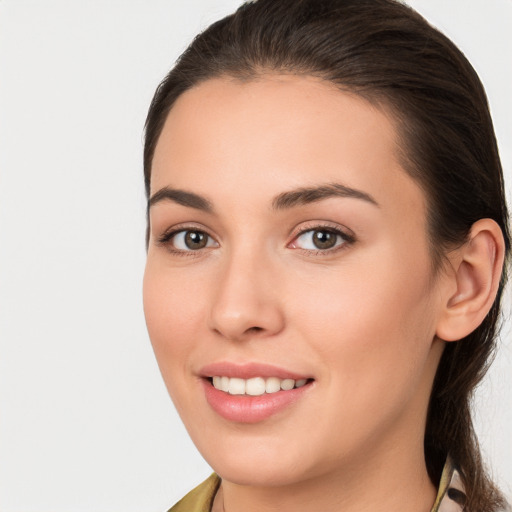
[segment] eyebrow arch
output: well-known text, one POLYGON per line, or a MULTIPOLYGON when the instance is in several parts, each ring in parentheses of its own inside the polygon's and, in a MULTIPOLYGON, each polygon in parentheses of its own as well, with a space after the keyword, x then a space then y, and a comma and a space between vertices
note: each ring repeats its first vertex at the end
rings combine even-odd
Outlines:
POLYGON ((211 213, 213 212, 213 207, 210 201, 203 197, 197 194, 183 190, 170 188, 171 187, 164 187, 158 191, 148 200, 148 211, 151 206, 163 201, 169 200, 183 206, 192 208, 211 213))
MULTIPOLYGON (((275 197, 272 202, 272 209, 277 210, 287 209, 316 202, 325 199, 333 197, 353 198, 362 200, 374 205, 380 207, 376 200, 369 194, 359 190, 337 183, 331 183, 314 187, 303 187, 282 193, 275 197)), ((209 213, 213 213, 214 209, 212 204, 209 200, 202 196, 188 191, 167 187, 163 187, 154 194, 148 201, 148 209, 155 204, 167 200, 174 202, 183 206, 200 210, 209 213)))
POLYGON ((380 207, 377 201, 368 193, 355 189, 346 186, 338 183, 329 183, 329 184, 313 187, 304 187, 282 193, 275 197, 272 203, 272 208, 278 210, 292 208, 296 206, 304 205, 325 199, 333 197, 353 198, 365 201, 375 206, 380 207))

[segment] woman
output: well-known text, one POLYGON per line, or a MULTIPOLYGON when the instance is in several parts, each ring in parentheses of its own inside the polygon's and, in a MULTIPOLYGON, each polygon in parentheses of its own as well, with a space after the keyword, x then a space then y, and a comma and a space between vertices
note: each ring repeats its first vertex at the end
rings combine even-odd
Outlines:
POLYGON ((195 444, 216 473, 177 505, 175 511, 336 510, 495 511, 505 503, 484 471, 471 423, 470 398, 492 354, 510 244, 501 168, 485 94, 476 73, 455 46, 408 7, 391 0, 260 0, 247 4, 197 37, 156 91, 147 119, 144 163, 148 208, 148 257, 144 285, 144 303, 148 329, 166 386, 195 444))

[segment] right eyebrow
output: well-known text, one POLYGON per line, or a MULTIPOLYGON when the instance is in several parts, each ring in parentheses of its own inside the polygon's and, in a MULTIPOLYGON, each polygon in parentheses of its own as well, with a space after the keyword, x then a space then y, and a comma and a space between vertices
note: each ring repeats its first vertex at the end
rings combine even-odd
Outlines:
POLYGON ((179 189, 175 189, 168 187, 164 187, 151 196, 148 202, 148 211, 151 206, 163 201, 171 201, 180 205, 200 210, 209 213, 213 213, 214 210, 211 202, 204 197, 194 193, 179 189))

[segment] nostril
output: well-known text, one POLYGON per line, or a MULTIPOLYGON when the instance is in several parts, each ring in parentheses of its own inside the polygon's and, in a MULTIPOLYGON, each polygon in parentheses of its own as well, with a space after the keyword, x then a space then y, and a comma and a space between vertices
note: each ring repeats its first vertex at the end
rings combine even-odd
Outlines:
POLYGON ((247 332, 256 332, 263 331, 263 328, 259 327, 255 326, 257 327, 252 327, 248 329, 247 328, 247 332))

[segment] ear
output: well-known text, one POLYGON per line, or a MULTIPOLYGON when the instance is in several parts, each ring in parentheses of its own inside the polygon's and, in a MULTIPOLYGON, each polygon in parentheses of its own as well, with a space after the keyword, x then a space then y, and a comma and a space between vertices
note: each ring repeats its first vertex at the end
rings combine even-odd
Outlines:
POLYGON ((495 299, 498 289, 504 261, 504 240, 502 232, 498 224, 491 219, 480 219, 471 228, 468 242, 454 253, 452 260, 453 272, 447 277, 451 281, 446 294, 443 298, 442 311, 439 317, 436 334, 441 339, 447 341, 456 341, 468 335, 480 325, 489 311, 495 299))

